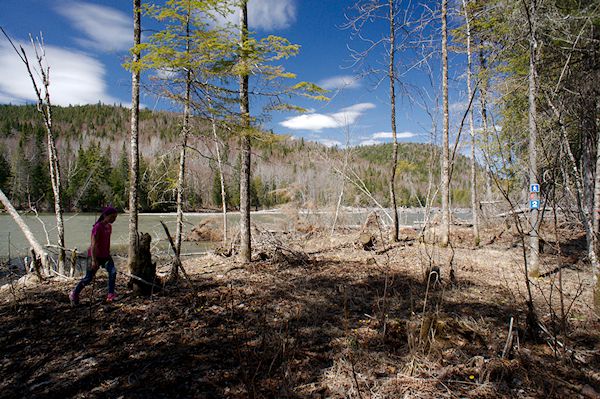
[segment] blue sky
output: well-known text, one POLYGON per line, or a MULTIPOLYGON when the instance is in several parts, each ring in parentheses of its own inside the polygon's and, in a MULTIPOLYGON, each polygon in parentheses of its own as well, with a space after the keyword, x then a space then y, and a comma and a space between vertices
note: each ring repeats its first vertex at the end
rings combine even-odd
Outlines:
MULTIPOLYGON (((299 80, 314 82, 330 90, 331 101, 323 102, 297 100, 298 104, 310 110, 307 114, 274 113, 264 125, 276 133, 289 134, 330 145, 344 145, 345 131, 349 131, 351 145, 370 144, 390 141, 390 127, 388 83, 384 81, 377 87, 377 77, 357 78, 358 69, 351 67, 350 49, 361 45, 360 41, 352 38, 349 30, 341 29, 352 1, 316 0, 249 0, 249 27, 260 35, 271 34, 280 35, 301 46, 300 54, 285 62, 286 69, 297 74, 299 80)), ((36 36, 43 33, 51 75, 51 93, 54 104, 61 105, 95 103, 121 103, 125 105, 130 102, 130 74, 121 66, 132 43, 131 0, 55 0, 2 0, 0 7, 0 24, 16 42, 22 44, 31 54, 31 46, 27 43, 29 34, 36 36)), ((34 94, 24 68, 3 36, 0 40, 0 103, 20 104, 34 100, 34 94)), ((431 122, 424 111, 399 91, 398 95, 397 128, 400 142, 428 142, 431 122)), ((452 97, 451 112, 464 109, 463 71, 451 72, 452 97)), ((403 83, 423 87, 429 85, 425 74, 416 69, 402 76, 403 83)), ((142 95, 142 103, 150 108, 177 110, 164 100, 157 99, 146 93, 142 95)), ((387 33, 385 25, 372 25, 366 33, 371 37, 378 38, 387 33)), ((434 53, 431 64, 435 77, 439 79, 439 63, 434 53)), ((398 56, 408 65, 418 57, 413 53, 398 56)), ((368 59, 370 65, 379 66, 381 52, 368 59)), ((461 56, 453 56, 452 65, 461 65, 461 56)), ((142 19, 142 25, 147 27, 148 19, 142 19)), ((430 97, 439 94, 430 90, 430 97)))

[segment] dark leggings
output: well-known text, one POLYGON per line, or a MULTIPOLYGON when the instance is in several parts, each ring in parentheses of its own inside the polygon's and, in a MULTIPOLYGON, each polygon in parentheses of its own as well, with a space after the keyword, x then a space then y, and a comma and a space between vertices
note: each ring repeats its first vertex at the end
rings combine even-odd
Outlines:
MULTIPOLYGON (((111 256, 107 258, 99 259, 98 258, 97 262, 99 266, 103 267, 107 270, 108 274, 108 293, 114 293, 115 289, 115 283, 117 271, 111 256)), ((74 290, 76 294, 79 294, 83 289, 85 287, 91 283, 98 269, 92 269, 90 265, 86 269, 86 273, 84 277, 79 282, 74 290)))

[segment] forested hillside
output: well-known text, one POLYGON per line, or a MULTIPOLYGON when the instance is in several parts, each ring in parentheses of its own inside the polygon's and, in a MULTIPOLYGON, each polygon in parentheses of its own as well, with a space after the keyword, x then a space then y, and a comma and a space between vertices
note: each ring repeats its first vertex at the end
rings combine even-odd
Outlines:
MULTIPOLYGON (((109 203, 125 209, 128 196, 128 144, 129 110, 122 106, 92 105, 54 108, 54 125, 57 133, 60 165, 63 178, 64 202, 67 210, 93 210, 109 203)), ((255 141, 252 186, 252 203, 255 208, 267 208, 293 200, 304 206, 329 206, 335 203, 339 194, 344 150, 270 133, 266 133, 255 141)), ((46 137, 42 119, 33 106, 0 105, 0 185, 9 195, 15 205, 23 210, 33 206, 39 210, 49 210, 53 203, 45 141, 46 137)), ((178 160, 177 139, 180 129, 180 117, 174 113, 145 111, 141 112, 141 164, 142 168, 141 207, 143 211, 169 211, 175 207, 178 160)), ((195 118, 189 145, 192 149, 186 183, 185 207, 189 211, 218 207, 221 200, 219 181, 214 154, 215 145, 208 122, 195 118)), ((350 179, 344 200, 345 205, 371 205, 369 198, 356 187, 363 181, 365 186, 382 205, 388 206, 389 161, 392 147, 388 144, 350 148, 351 166, 345 173, 350 179)), ((438 184, 439 176, 436 146, 409 143, 400 145, 397 186, 400 206, 419 206, 425 203, 429 185, 429 172, 433 164, 433 188, 438 184)), ((239 165, 237 139, 220 132, 224 142, 225 172, 229 206, 235 209, 239 204, 239 165)), ((458 156, 453 183, 453 202, 455 206, 467 206, 469 196, 468 159, 458 156)))

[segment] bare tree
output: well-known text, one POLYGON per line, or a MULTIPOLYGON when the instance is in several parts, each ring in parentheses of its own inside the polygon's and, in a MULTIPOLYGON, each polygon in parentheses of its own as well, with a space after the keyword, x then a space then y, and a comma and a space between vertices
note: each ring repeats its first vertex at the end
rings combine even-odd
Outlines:
POLYGON ((392 234, 392 241, 397 242, 399 233, 399 224, 395 186, 396 172, 398 161, 398 147, 396 125, 396 100, 395 81, 396 77, 395 70, 395 59, 396 45, 395 34, 396 28, 395 17, 394 0, 389 0, 389 27, 390 31, 389 48, 389 68, 388 75, 390 86, 391 125, 393 140, 393 150, 391 171, 390 184, 390 197, 392 204, 392 208, 394 223, 392 234))
POLYGON ((443 103, 443 133, 442 146, 441 169, 442 222, 441 241, 442 246, 446 246, 449 244, 450 224, 449 196, 450 192, 449 183, 450 185, 449 162, 449 121, 448 76, 448 40, 447 17, 447 12, 448 0, 442 0, 442 8, 441 12, 442 24, 442 81, 443 103))
MULTIPOLYGON (((537 161, 537 109, 536 105, 537 93, 537 66, 536 62, 538 45, 537 40, 537 8, 536 10, 537 0, 530 0, 529 9, 525 4, 525 10, 527 15, 529 30, 529 87, 528 91, 529 111, 529 181, 530 185, 536 183, 538 174, 537 161)), ((539 221, 539 211, 536 207, 530 210, 529 224, 530 222, 530 243, 529 254, 530 276, 539 276, 539 237, 538 233, 539 221)))
POLYGON ((132 64, 132 93, 130 147, 131 154, 130 171, 129 176, 130 180, 129 201, 129 229, 128 266, 130 271, 135 269, 138 259, 138 197, 139 175, 139 107, 140 75, 139 68, 140 52, 139 47, 141 40, 141 0, 133 0, 134 32, 134 46, 132 64))
MULTIPOLYGON (((346 175, 346 171, 351 153, 350 144, 350 127, 346 120, 346 123, 344 124, 345 140, 345 146, 344 153, 343 164, 341 168, 341 173, 342 177, 346 175)), ((346 184, 346 180, 344 177, 341 184, 340 191, 336 205, 336 207, 331 229, 331 235, 334 235, 336 226, 339 215, 339 211, 341 207, 342 202, 345 191, 346 184)))
MULTIPOLYGON (((398 241, 399 227, 396 192, 396 183, 398 160, 398 148, 396 118, 396 83, 399 78, 396 63, 396 55, 399 45, 397 38, 397 32, 404 32, 408 38, 407 22, 411 11, 410 3, 406 5, 403 20, 399 20, 399 0, 378 1, 360 0, 353 7, 357 14, 353 16, 347 16, 346 28, 352 29, 353 33, 366 42, 366 49, 361 51, 352 50, 352 55, 355 65, 365 61, 368 55, 374 51, 379 45, 384 45, 387 68, 386 75, 389 83, 390 103, 390 120, 392 135, 392 161, 390 167, 389 191, 393 217, 393 226, 391 234, 392 241, 398 241), (389 27, 389 36, 385 36, 377 40, 367 39, 362 32, 367 22, 372 22, 378 19, 385 20, 389 27)), ((371 73, 384 72, 369 69, 367 73, 371 73)))
POLYGON ((560 111, 550 98, 548 100, 549 106, 553 111, 561 131, 561 136, 563 145, 566 150, 574 178, 577 191, 575 195, 577 199, 583 225, 586 235, 588 251, 588 257, 592 266, 593 277, 594 283, 593 292, 594 310, 600 316, 600 262, 597 252, 597 238, 593 228, 593 215, 590 214, 589 208, 586 204, 584 192, 584 179, 579 169, 568 139, 568 136, 565 125, 562 119, 562 115, 560 111))
MULTIPOLYGON (((179 260, 181 249, 183 226, 183 196, 185 179, 186 151, 189 133, 190 98, 191 94, 192 74, 191 69, 188 67, 185 72, 185 93, 183 117, 181 135, 181 144, 179 166, 179 171, 177 185, 177 222, 175 241, 175 256, 177 260, 173 265, 170 278, 174 280, 178 278, 179 260)), ((192 12, 190 2, 188 2, 185 17, 186 43, 185 52, 189 58, 191 40, 190 33, 190 20, 192 12)))
MULTIPOLYGON (((474 118, 473 111, 470 106, 469 113, 469 125, 471 140, 471 162, 470 166, 471 172, 471 203, 473 230, 475 245, 479 245, 480 238, 479 235, 478 208, 477 182, 475 150, 476 144, 474 124, 474 118)), ((463 0, 463 8, 465 16, 466 25, 467 47, 467 94, 468 98, 472 98, 472 49, 471 26, 471 22, 467 0, 463 0)))
MULTIPOLYGON (((488 121, 488 107, 487 103, 488 89, 488 76, 487 78, 488 71, 486 58, 482 45, 479 50, 479 63, 480 87, 480 109, 482 125, 482 135, 486 143, 488 142, 490 135, 488 121)), ((492 184, 491 169, 488 164, 486 167, 486 178, 485 182, 486 188, 486 194, 485 198, 488 202, 492 201, 492 184)))
POLYGON ((51 182, 54 198, 54 204, 57 226, 57 244, 59 253, 58 260, 58 272, 64 276, 65 252, 64 226, 62 202, 61 181, 60 169, 52 123, 52 109, 49 89, 50 83, 50 67, 47 65, 44 44, 42 35, 36 42, 30 35, 31 43, 35 53, 38 67, 38 72, 41 77, 43 88, 43 94, 34 76, 33 69, 30 63, 24 48, 20 45, 20 52, 16 47, 4 29, 0 28, 11 44, 13 48, 24 64, 26 68, 33 86, 37 99, 37 109, 43 117, 46 129, 47 141, 47 148, 51 182))
POLYGON ((213 137, 215 141, 215 147, 217 160, 217 164, 220 182, 221 197, 221 201, 223 218, 223 246, 226 247, 227 245, 228 224, 227 221, 227 202, 222 157, 221 158, 220 141, 217 132, 216 118, 212 110, 210 117, 213 137))

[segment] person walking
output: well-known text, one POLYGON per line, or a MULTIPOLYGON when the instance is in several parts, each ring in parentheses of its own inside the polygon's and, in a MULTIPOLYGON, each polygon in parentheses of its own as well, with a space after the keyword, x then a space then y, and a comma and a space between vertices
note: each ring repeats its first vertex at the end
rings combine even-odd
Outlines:
POLYGON ((112 223, 116 220, 118 212, 114 207, 106 207, 103 211, 93 227, 91 235, 91 244, 88 250, 88 257, 91 261, 86 269, 86 274, 69 294, 69 299, 73 305, 79 305, 79 295, 84 288, 92 282, 100 266, 104 267, 108 273, 108 293, 106 299, 107 303, 115 300, 116 296, 115 291, 115 284, 117 271, 110 253, 110 241, 112 230, 112 223))

